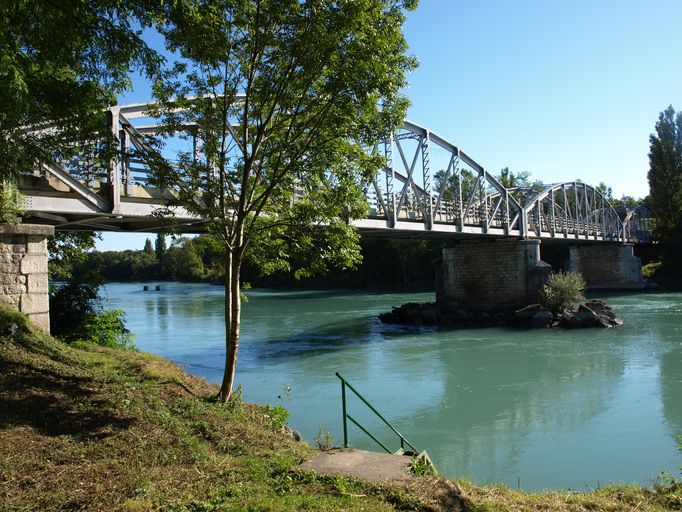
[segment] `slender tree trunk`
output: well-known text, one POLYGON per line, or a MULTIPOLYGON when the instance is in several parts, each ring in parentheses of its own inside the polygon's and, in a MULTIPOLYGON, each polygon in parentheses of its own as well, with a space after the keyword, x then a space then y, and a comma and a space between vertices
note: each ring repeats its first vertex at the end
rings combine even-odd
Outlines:
POLYGON ((226 355, 224 375, 218 396, 221 401, 227 402, 232 394, 239 345, 241 304, 240 295, 240 273, 243 251, 241 247, 241 239, 239 243, 234 245, 232 250, 228 249, 225 268, 225 317, 226 339, 226 355))
POLYGON ((225 334, 226 350, 225 369, 223 378, 219 392, 218 397, 221 401, 226 402, 231 397, 232 383, 232 378, 228 375, 227 370, 230 358, 232 334, 231 332, 232 320, 232 296, 231 292, 232 274, 232 251, 228 248, 226 252, 226 257, 224 263, 224 283, 225 287, 224 300, 224 316, 225 334))

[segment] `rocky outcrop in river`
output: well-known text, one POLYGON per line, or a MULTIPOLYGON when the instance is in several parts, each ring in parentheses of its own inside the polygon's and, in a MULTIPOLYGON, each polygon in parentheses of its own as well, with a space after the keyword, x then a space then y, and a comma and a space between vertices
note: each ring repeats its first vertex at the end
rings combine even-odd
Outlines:
POLYGON ((622 325, 623 321, 617 317, 610 306, 603 300, 595 299, 579 305, 577 309, 563 311, 556 314, 538 304, 530 305, 514 311, 488 312, 473 311, 447 304, 435 303, 408 303, 395 308, 390 312, 380 314, 379 318, 382 323, 419 326, 465 327, 470 326, 512 326, 532 328, 565 328, 569 329, 595 327, 612 327, 622 325))

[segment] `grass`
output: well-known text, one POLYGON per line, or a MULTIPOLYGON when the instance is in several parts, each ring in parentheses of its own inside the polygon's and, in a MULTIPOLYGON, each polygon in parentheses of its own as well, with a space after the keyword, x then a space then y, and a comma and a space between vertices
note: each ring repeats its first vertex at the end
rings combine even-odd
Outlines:
POLYGON ((163 510, 180 511, 389 510, 469 511, 524 510, 638 510, 642 511, 681 510, 682 488, 676 483, 657 488, 615 487, 589 493, 554 493, 528 494, 501 487, 480 488, 469 483, 430 476, 417 478, 402 488, 372 485, 341 476, 323 477, 296 470, 299 463, 317 453, 311 446, 294 440, 280 425, 280 418, 265 407, 234 401, 225 406, 214 401, 216 387, 190 376, 171 363, 150 354, 85 345, 67 346, 35 330, 21 315, 0 302, 0 511, 102 510, 139 511, 163 510))

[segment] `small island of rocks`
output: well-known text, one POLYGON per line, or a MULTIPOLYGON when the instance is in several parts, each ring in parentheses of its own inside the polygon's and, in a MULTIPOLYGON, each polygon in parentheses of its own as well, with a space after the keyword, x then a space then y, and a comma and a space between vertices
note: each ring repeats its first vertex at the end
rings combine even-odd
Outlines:
POLYGON ((623 320, 617 317, 610 306, 602 299, 593 299, 581 304, 576 308, 567 308, 555 313, 539 304, 534 304, 515 310, 491 312, 468 310, 459 306, 445 303, 409 303, 393 308, 391 312, 379 314, 380 321, 387 324, 393 324, 417 326, 465 327, 510 326, 525 328, 560 328, 571 329, 595 327, 608 328, 623 325, 623 320))

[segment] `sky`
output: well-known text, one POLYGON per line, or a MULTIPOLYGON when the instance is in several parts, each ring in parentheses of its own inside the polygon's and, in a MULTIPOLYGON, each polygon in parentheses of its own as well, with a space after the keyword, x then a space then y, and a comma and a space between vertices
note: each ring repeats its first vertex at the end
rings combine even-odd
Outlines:
MULTIPOLYGON (((459 147, 493 174, 507 166, 513 171, 529 171, 533 178, 548 183, 579 179, 593 185, 604 182, 612 188, 614 197, 629 195, 642 198, 648 194, 647 178, 649 139, 661 111, 671 105, 682 111, 682 0, 422 0, 416 11, 409 13, 404 30, 411 52, 421 63, 408 77, 410 85, 405 92, 411 103, 407 119, 428 128, 459 147)), ((142 249, 147 234, 105 233, 97 245, 98 250, 142 249)), ((120 104, 151 100, 150 86, 144 80, 134 79, 134 90, 120 96, 120 104)))

